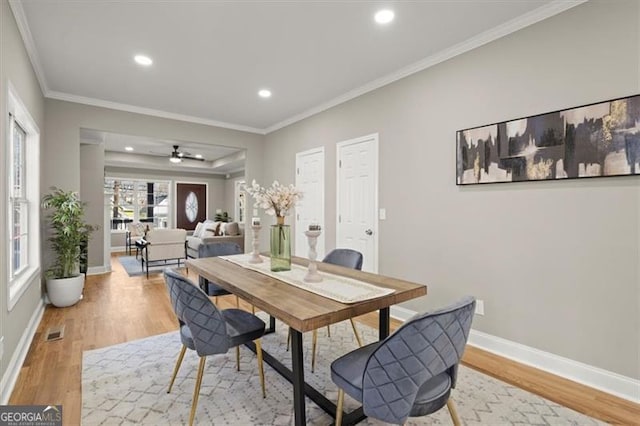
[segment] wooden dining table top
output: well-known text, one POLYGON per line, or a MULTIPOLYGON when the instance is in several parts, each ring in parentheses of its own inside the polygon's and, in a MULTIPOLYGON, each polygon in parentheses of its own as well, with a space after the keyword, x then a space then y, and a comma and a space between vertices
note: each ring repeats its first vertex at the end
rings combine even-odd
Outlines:
MULTIPOLYGON (((427 294, 427 287, 421 284, 317 261, 318 270, 362 281, 374 285, 395 290, 393 293, 369 300, 349 304, 345 304, 310 292, 294 286, 280 280, 246 268, 221 258, 210 257, 187 260, 186 265, 195 272, 264 311, 300 332, 305 332, 407 301, 427 294)), ((309 260, 299 257, 292 257, 292 263, 307 266, 309 260)))

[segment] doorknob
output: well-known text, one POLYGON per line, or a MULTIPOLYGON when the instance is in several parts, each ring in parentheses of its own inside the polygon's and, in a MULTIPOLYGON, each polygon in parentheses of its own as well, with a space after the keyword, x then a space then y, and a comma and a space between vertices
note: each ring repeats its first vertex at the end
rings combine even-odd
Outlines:
POLYGON ((366 235, 371 236, 373 233, 374 232, 370 229, 367 229, 365 232, 366 235))

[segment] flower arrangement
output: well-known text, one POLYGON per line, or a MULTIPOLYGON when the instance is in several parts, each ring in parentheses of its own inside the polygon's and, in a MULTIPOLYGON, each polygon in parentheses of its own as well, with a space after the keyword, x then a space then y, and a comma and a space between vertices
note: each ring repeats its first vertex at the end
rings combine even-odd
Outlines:
POLYGON ((287 271, 291 269, 291 249, 290 226, 284 224, 284 218, 288 215, 295 206, 296 202, 302 199, 302 192, 292 185, 286 186, 280 184, 277 180, 272 183, 271 187, 267 188, 262 187, 253 180, 251 186, 245 186, 243 190, 253 197, 256 202, 255 207, 263 208, 267 214, 277 217, 277 225, 272 225, 270 231, 270 251, 271 271, 278 272, 283 271, 287 271))
POLYGON ((255 207, 264 208, 266 213, 273 216, 282 217, 289 215, 291 210, 295 207, 295 205, 303 196, 302 192, 292 185, 286 186, 282 185, 276 180, 272 183, 271 187, 267 188, 262 187, 253 179, 251 186, 245 186, 245 191, 255 199, 255 207))

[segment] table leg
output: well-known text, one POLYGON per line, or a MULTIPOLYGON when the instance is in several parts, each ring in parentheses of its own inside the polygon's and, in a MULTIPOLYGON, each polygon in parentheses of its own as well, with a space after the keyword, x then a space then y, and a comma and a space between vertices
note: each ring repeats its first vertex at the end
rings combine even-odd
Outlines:
POLYGON ((390 308, 386 307, 379 310, 379 341, 384 340, 389 335, 390 323, 390 308))
POLYGON ((293 388, 295 425, 298 426, 303 426, 306 424, 305 401, 305 390, 302 340, 302 333, 294 329, 291 329, 292 345, 291 349, 292 357, 293 388))

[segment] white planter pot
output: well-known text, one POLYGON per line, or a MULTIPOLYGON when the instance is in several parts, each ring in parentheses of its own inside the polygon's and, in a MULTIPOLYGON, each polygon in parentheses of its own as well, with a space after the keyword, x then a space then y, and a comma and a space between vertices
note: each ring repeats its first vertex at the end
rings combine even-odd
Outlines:
POLYGON ((84 275, 81 274, 77 276, 69 278, 55 279, 47 278, 46 281, 48 297, 53 305, 57 307, 66 307, 71 306, 78 302, 81 298, 84 284, 84 275))

